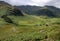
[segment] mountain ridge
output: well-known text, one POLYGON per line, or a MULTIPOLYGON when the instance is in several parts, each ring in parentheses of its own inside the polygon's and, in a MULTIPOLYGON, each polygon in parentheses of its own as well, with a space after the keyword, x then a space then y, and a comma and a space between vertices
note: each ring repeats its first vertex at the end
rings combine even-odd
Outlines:
MULTIPOLYGON (((59 16, 60 17, 60 9, 53 6, 44 6, 44 7, 40 7, 40 6, 29 6, 28 4, 27 6, 13 6, 19 8, 21 10, 30 15, 44 15, 42 14, 43 12, 40 11, 39 13, 39 10, 43 10, 44 11, 43 9, 44 9, 48 11, 49 10, 50 12, 52 12, 53 15, 55 15, 57 17, 59 16), (40 13, 41 12, 41 14, 40 13)), ((46 13, 44 13, 46 15, 46 13)), ((48 12, 47 12, 48 13, 48 12)), ((50 14, 49 15, 50 15, 50 14)), ((48 16, 48 15, 47 15, 48 16)), ((54 17, 54 16, 53 17, 54 17)))
MULTIPOLYGON (((28 5, 24 6, 25 5, 19 6, 13 6, 3 1, 0 1, 0 4, 4 4, 3 5, 2 7, 8 6, 5 8, 9 7, 11 9, 12 8, 16 8, 21 11, 22 11, 27 14, 30 15, 37 15, 41 16, 42 14, 42 16, 55 17, 60 17, 60 9, 53 6, 47 6, 47 5, 42 7, 38 6, 32 6, 28 5)), ((0 5, 0 6, 1 6, 2 5, 0 5)))

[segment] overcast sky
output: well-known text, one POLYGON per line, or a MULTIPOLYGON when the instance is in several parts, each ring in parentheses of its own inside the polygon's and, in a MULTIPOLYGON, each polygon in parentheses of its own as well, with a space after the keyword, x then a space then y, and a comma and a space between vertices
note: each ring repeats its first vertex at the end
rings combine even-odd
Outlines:
POLYGON ((60 0, 3 0, 1 1, 5 1, 13 5, 32 5, 41 6, 48 5, 52 5, 60 8, 60 0))

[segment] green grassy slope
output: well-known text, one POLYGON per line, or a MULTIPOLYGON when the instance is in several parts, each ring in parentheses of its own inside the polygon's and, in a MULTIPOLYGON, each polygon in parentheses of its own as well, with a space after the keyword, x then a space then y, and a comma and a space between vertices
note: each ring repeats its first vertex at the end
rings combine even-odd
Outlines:
MULTIPOLYGON (((60 41, 60 18, 51 18, 40 16, 30 16, 28 15, 23 17, 21 16, 22 17, 11 16, 7 16, 10 17, 15 23, 19 24, 16 26, 15 25, 6 23, 6 24, 0 26, 0 40, 3 41, 60 41)), ((0 23, 1 25, 1 21, 0 23)), ((3 22, 2 21, 2 23, 3 23, 3 22)))

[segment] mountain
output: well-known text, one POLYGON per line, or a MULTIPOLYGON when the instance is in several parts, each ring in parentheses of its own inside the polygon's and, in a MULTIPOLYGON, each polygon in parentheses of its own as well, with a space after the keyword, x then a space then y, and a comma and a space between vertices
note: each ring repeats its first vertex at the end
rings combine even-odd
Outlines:
MULTIPOLYGON (((41 16, 42 15, 42 16, 49 16, 49 17, 60 17, 60 9, 57 8, 52 6, 45 6, 45 7, 40 7, 40 6, 29 6, 28 4, 27 6, 13 6, 3 1, 0 1, 0 18, 2 18, 5 22, 7 22, 7 23, 12 23, 12 24, 15 24, 17 22, 15 21, 16 19, 19 19, 20 18, 20 16, 25 16, 24 12, 25 12, 26 14, 28 14, 28 15, 37 15, 37 16, 41 16), (24 11, 22 12, 22 11, 24 11), (15 20, 14 19, 15 19, 15 20)), ((26 17, 27 19, 29 19, 29 17, 26 17)), ((34 16, 33 16, 34 17, 34 16)), ((35 19, 35 18, 34 18, 35 19)), ((26 19, 25 20, 26 20, 26 19)))
POLYGON ((3 15, 1 14, 8 15, 12 15, 19 16, 23 16, 22 11, 17 8, 16 8, 9 4, 3 1, 0 1, 0 14, 3 15), (3 12, 2 13, 2 11, 3 11, 3 12))
POLYGON ((38 6, 32 6, 26 5, 28 6, 14 6, 16 7, 28 14, 31 15, 40 15, 38 16, 43 15, 55 17, 60 17, 60 9, 53 6, 46 6, 42 7, 38 6))
POLYGON ((19 8, 21 10, 26 13, 30 15, 33 15, 38 14, 34 11, 38 11, 41 7, 36 6, 32 6, 26 5, 28 6, 13 6, 19 8))
POLYGON ((14 21, 8 16, 14 16, 15 17, 20 16, 24 16, 24 15, 20 9, 19 11, 19 9, 14 7, 7 3, 3 1, 0 1, 0 18, 2 18, 5 22, 14 24, 14 21))
POLYGON ((6 2, 2 1, 0 1, 0 5, 7 5, 12 6, 6 2))
MULTIPOLYGON (((5 9, 9 8, 8 11, 10 14, 10 15, 18 15, 19 17, 19 13, 22 13, 20 11, 22 11, 26 13, 26 14, 33 15, 42 16, 40 15, 44 16, 55 17, 60 17, 60 9, 53 6, 46 6, 42 7, 38 6, 32 6, 28 5, 24 6, 25 5, 19 6, 14 6, 14 7, 7 3, 3 1, 0 1, 0 7, 5 7, 7 8, 5 9), (5 5, 6 5, 7 6, 5 6, 5 5), (12 9, 13 8, 15 9, 12 9), (18 11, 15 11, 16 10, 18 11), (11 13, 11 11, 12 11, 12 12, 11 13), (14 13, 13 14, 13 12, 14 12, 14 13), (16 13, 17 13, 18 14, 16 14, 16 13)), ((24 14, 20 14, 22 15, 24 14)), ((6 11, 7 11, 8 10, 6 10, 6 11)))

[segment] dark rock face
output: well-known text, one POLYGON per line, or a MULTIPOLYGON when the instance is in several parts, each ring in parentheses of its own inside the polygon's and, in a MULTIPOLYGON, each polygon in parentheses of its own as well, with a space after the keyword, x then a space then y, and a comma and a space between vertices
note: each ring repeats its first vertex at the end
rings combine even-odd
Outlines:
POLYGON ((16 25, 16 26, 19 25, 13 22, 15 21, 13 21, 8 17, 5 15, 1 16, 1 18, 3 18, 5 22, 16 25))
POLYGON ((5 15, 1 16, 1 18, 2 18, 6 21, 4 22, 13 23, 13 21, 5 15))
POLYGON ((24 16, 22 12, 20 12, 22 11, 17 8, 14 8, 11 13, 11 15, 20 16, 24 16))

